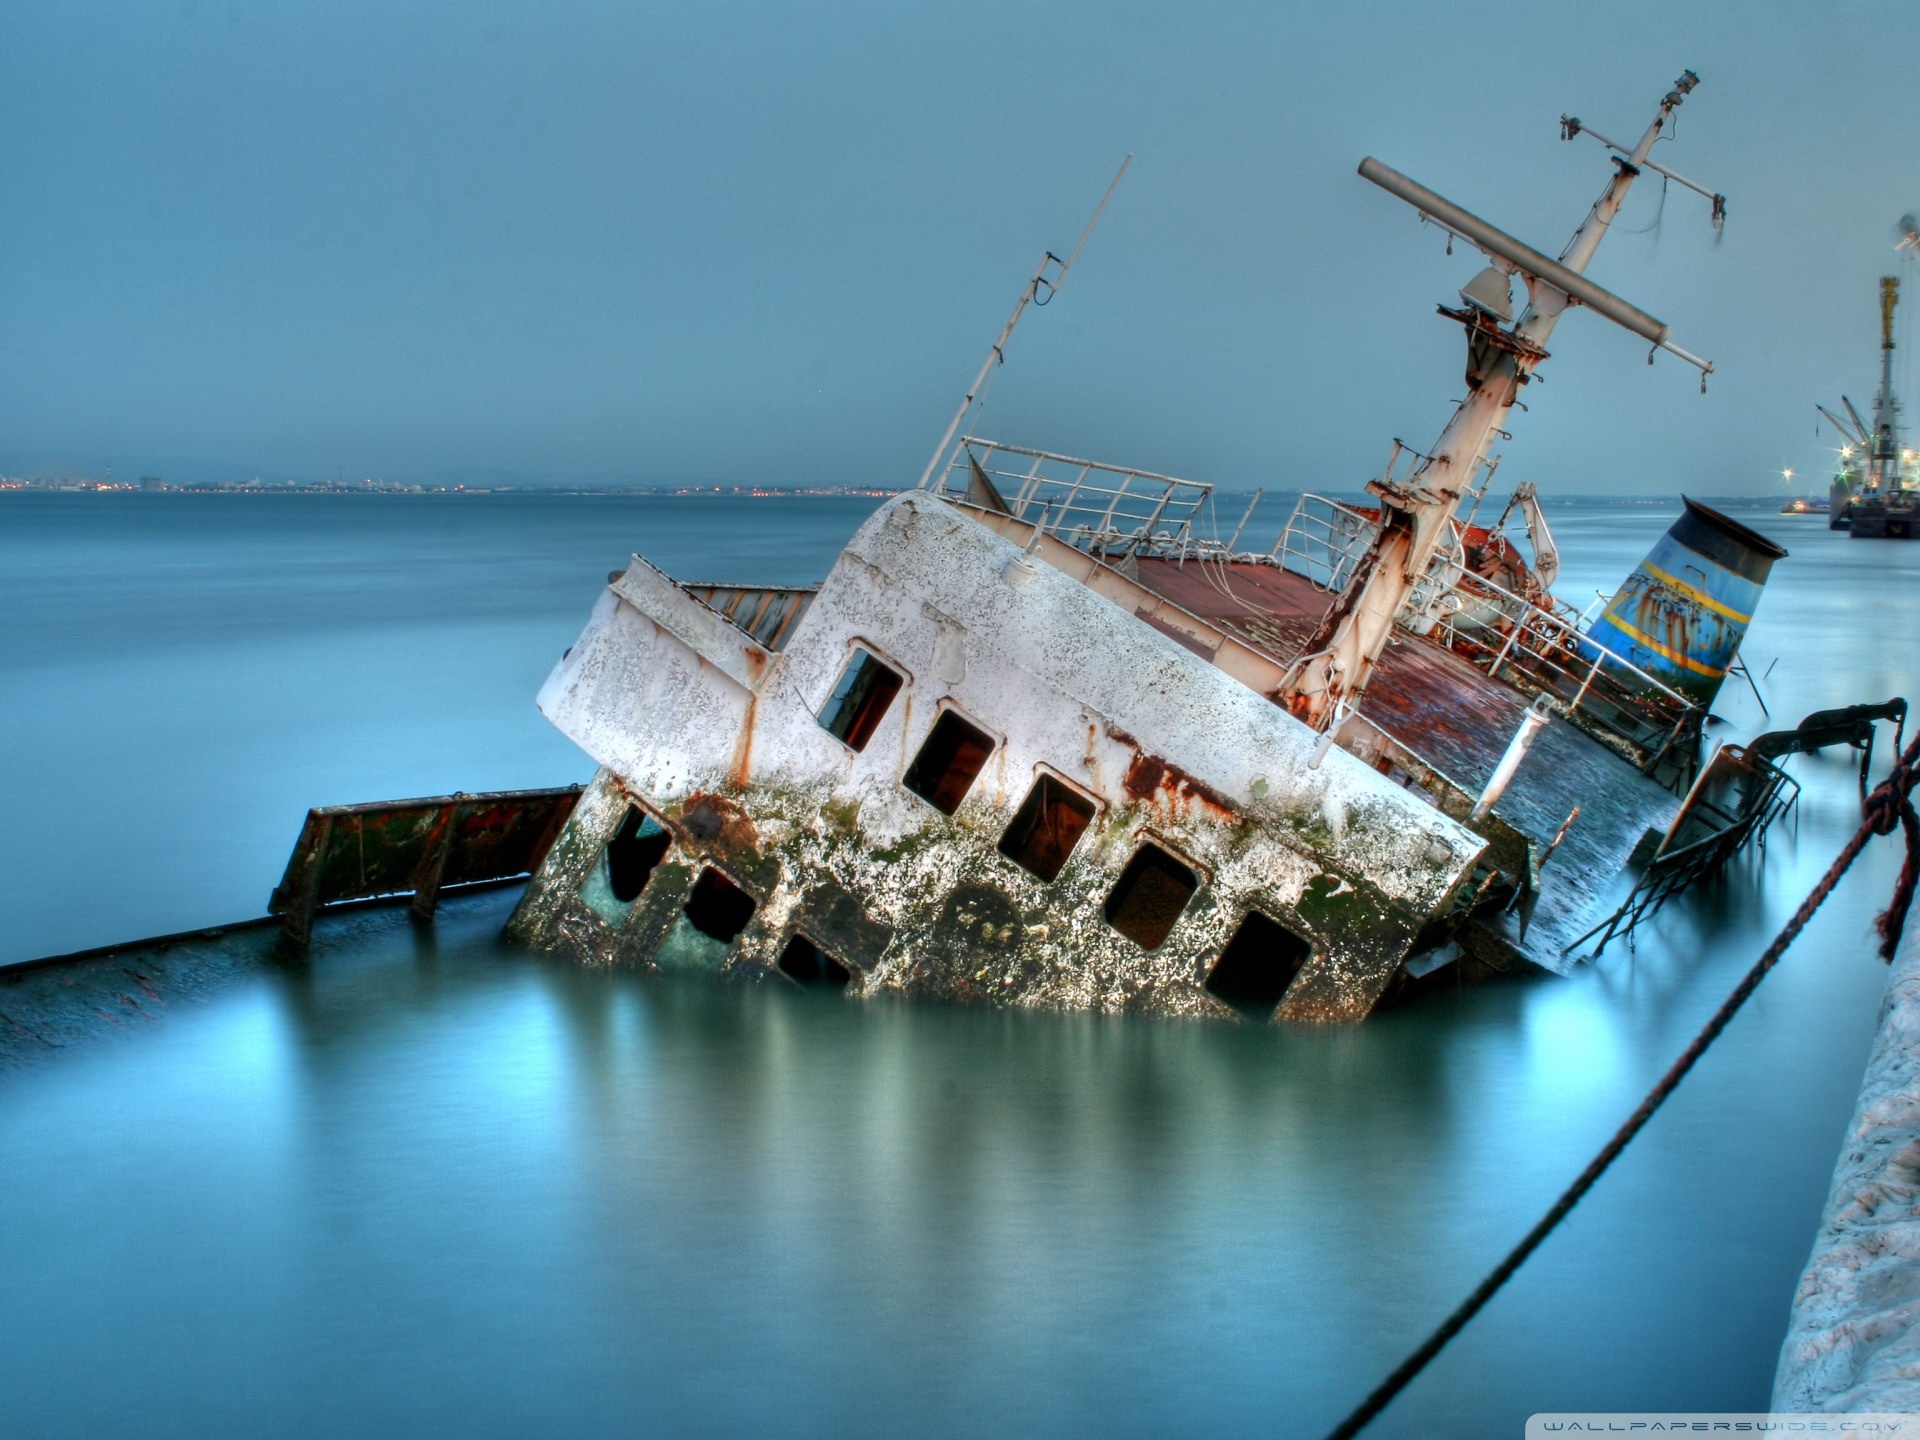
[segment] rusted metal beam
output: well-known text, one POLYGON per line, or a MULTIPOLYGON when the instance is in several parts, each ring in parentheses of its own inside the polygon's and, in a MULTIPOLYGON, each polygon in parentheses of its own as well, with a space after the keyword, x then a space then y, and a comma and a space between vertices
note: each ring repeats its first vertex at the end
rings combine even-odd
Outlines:
POLYGON ((281 881, 268 903, 269 914, 280 917, 290 939, 303 945, 309 939, 315 916, 329 905, 411 893, 416 917, 430 919, 443 889, 531 873, 538 866, 571 813, 583 787, 576 785, 551 789, 477 793, 311 809, 281 881))

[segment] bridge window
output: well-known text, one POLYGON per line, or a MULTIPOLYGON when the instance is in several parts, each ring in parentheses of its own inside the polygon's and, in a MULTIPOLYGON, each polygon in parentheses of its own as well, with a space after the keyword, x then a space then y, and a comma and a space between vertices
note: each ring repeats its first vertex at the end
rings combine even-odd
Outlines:
POLYGON ((1108 923, 1144 949, 1153 950, 1162 944, 1198 888, 1198 876, 1190 867, 1157 845, 1147 841, 1135 852, 1108 896, 1102 910, 1108 923))
POLYGON ((950 708, 941 713, 903 780, 905 787, 945 814, 954 814, 996 745, 993 739, 950 708))
POLYGON ((730 944, 747 926, 757 907, 755 900, 719 870, 708 866, 699 876, 685 905, 685 917, 697 931, 711 938, 730 944))
POLYGON ((1094 815, 1094 804, 1051 775, 1042 772, 998 844, 1000 852, 1043 881, 1052 881, 1060 872, 1094 815))
POLYGON ((833 691, 818 717, 822 726, 855 751, 863 751, 902 686, 902 676, 865 650, 856 648, 833 691))
POLYGON ((636 807, 628 806, 614 833, 583 878, 579 892, 584 902, 609 926, 621 925, 671 845, 671 836, 657 821, 636 807))
POLYGON ((800 985, 838 988, 846 986, 851 978, 851 971, 805 936, 797 933, 787 943, 777 962, 780 970, 800 985))
POLYGON ((1306 960, 1312 955, 1308 941, 1258 911, 1250 911, 1218 958, 1205 981, 1205 988, 1219 999, 1252 1017, 1265 1018, 1273 1013, 1306 960))

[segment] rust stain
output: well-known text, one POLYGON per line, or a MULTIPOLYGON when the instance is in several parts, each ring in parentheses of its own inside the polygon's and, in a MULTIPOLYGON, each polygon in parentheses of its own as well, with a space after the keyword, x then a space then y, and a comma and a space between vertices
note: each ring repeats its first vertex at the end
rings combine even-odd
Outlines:
POLYGON ((728 782, 736 788, 745 789, 748 785, 757 718, 758 691, 749 693, 739 737, 728 773, 728 782))
POLYGON ((1165 762, 1144 752, 1137 752, 1124 777, 1123 786, 1129 795, 1138 800, 1152 800, 1166 778, 1168 769, 1165 762))
POLYGON ((755 849, 760 844, 756 829, 747 813, 733 802, 722 796, 706 792, 697 792, 689 796, 675 820, 675 828, 680 831, 689 848, 701 851, 755 849))
POLYGON ((1196 801, 1230 818, 1237 811, 1225 796, 1165 759, 1140 751, 1130 764, 1123 780, 1123 787, 1130 796, 1150 803, 1163 793, 1175 802, 1196 801))

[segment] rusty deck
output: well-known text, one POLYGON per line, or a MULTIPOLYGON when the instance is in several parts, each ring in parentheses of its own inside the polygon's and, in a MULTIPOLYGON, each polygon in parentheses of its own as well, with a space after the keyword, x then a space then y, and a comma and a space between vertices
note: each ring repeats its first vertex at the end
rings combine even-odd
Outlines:
MULTIPOLYGON (((1581 812, 1541 875, 1541 892, 1525 932, 1527 958, 1552 970, 1568 968, 1560 952, 1580 934, 1594 904, 1610 892, 1646 829, 1665 829, 1679 805, 1672 793, 1556 716, 1548 725, 1493 813, 1539 847, 1549 843, 1576 805, 1581 812)), ((1399 631, 1383 655, 1360 710, 1367 721, 1474 795, 1486 785, 1527 707, 1527 698, 1438 644, 1399 631)), ((1138 562, 1139 583, 1206 622, 1229 631, 1284 665, 1295 659, 1315 631, 1334 597, 1311 581, 1275 565, 1254 562, 1200 563, 1144 558, 1138 562)), ((1519 921, 1504 916, 1495 926, 1495 935, 1519 949, 1519 921)))

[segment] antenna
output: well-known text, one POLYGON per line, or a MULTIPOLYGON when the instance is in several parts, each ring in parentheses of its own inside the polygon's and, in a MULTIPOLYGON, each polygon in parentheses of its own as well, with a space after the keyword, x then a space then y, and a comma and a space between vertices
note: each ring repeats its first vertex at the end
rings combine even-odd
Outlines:
POLYGON ((1069 255, 1064 261, 1048 250, 1021 294, 1011 315, 967 391, 917 484, 918 490, 927 488, 947 450, 996 365, 1005 362, 1004 349, 1028 304, 1046 305, 1058 292, 1134 157, 1129 151, 1069 255), (1047 299, 1037 298, 1044 287, 1047 299), (1049 267, 1056 267, 1050 276, 1049 267))
MULTIPOLYGON (((1583 132, 1642 170, 1652 171, 1709 199, 1711 205, 1710 222, 1715 231, 1723 227, 1726 214, 1726 197, 1645 157, 1636 157, 1632 149, 1600 135, 1577 118, 1563 115, 1561 121, 1563 140, 1570 140, 1583 132)), ((1683 96, 1699 81, 1688 71, 1677 88, 1677 93, 1683 96)), ((1910 222, 1912 217, 1907 217, 1903 224, 1910 222)))

